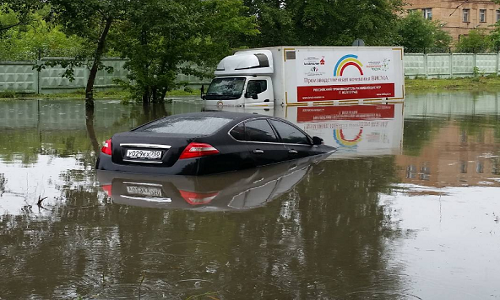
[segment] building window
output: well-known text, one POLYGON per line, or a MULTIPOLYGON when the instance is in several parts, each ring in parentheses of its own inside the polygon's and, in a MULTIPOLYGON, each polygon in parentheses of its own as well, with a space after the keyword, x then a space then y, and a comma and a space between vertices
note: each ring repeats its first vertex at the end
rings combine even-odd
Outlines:
POLYGON ((470 9, 463 9, 463 22, 468 23, 470 22, 470 9))
POLYGON ((424 20, 425 19, 432 20, 432 8, 424 8, 426 9, 422 9, 423 13, 424 20))
POLYGON ((481 23, 485 23, 486 21, 486 9, 480 9, 479 12, 479 19, 481 23))
POLYGON ((496 10, 496 22, 500 21, 500 10, 496 10))

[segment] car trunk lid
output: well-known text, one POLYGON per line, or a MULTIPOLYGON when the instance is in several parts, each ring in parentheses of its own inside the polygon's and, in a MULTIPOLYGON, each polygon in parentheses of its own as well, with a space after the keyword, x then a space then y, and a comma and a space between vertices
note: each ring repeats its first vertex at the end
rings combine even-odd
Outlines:
POLYGON ((127 132, 114 135, 112 139, 112 160, 114 163, 128 165, 132 164, 149 165, 154 165, 168 167, 172 166, 178 159, 180 155, 189 143, 195 140, 196 136, 190 136, 174 134, 135 132, 127 132))

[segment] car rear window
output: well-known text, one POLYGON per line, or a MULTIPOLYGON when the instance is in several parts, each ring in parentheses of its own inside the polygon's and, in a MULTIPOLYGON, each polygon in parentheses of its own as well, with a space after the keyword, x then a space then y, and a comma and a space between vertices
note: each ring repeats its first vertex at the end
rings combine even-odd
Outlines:
POLYGON ((168 118, 158 120, 138 129, 137 131, 153 132, 158 133, 186 134, 205 135, 209 135, 214 133, 225 125, 232 121, 232 119, 217 117, 191 117, 181 116, 177 117, 173 116, 168 118))

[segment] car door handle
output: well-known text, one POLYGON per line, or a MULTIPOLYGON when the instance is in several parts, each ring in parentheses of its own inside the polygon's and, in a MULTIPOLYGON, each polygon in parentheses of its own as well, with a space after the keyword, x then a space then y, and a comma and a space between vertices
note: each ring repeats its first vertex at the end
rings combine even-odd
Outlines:
POLYGON ((289 150, 289 153, 292 154, 298 154, 298 151, 294 150, 289 150))
POLYGON ((264 151, 259 149, 255 149, 254 151, 253 149, 253 153, 259 154, 263 154, 264 152, 264 151))

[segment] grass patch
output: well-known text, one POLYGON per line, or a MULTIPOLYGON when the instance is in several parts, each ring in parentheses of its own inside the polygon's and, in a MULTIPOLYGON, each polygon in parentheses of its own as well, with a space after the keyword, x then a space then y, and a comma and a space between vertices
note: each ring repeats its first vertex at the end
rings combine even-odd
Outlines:
MULTIPOLYGON (((13 91, 8 91, 0 92, 0 100, 3 99, 48 99, 85 99, 85 92, 82 88, 68 93, 45 94, 25 93, 21 93, 13 91)), ((110 90, 106 91, 97 91, 94 93, 94 97, 96 100, 105 99, 130 100, 131 96, 129 92, 125 90, 110 90)), ((200 96, 200 91, 196 89, 195 90, 189 89, 184 89, 182 90, 174 90, 167 93, 167 97, 178 96, 200 96)))
POLYGON ((16 97, 16 92, 12 91, 7 91, 9 90, 2 92, 0 92, 0 98, 11 99, 16 97))
POLYGON ((406 79, 405 84, 407 92, 429 91, 430 90, 434 91, 455 90, 471 90, 475 91, 479 90, 490 91, 500 91, 500 76, 492 75, 480 76, 460 78, 442 79, 424 79, 420 78, 414 79, 406 79))

